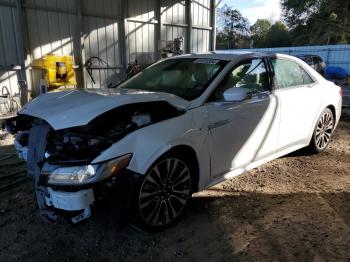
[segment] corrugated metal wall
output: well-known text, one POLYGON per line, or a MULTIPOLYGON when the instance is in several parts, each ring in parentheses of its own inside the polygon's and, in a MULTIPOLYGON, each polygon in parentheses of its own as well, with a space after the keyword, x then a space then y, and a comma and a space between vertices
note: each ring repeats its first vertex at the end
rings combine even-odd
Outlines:
POLYGON ((101 65, 101 69, 92 70, 92 75, 97 84, 93 84, 86 70, 82 71, 84 72, 85 87, 88 88, 99 87, 107 85, 116 81, 121 77, 120 75, 121 59, 119 53, 120 44, 119 42, 118 27, 120 26, 121 12, 121 0, 105 0, 101 1, 91 0, 83 0, 82 13, 83 18, 82 23, 82 44, 83 42, 82 49, 83 55, 82 59, 84 64, 90 57, 99 57, 108 64, 109 69, 104 69, 106 66, 101 65))
POLYGON ((44 54, 53 53, 60 55, 72 55, 73 51, 72 36, 76 22, 76 17, 74 13, 75 8, 75 2, 68 0, 52 0, 48 1, 44 0, 26 0, 26 5, 29 6, 25 10, 28 34, 28 45, 29 51, 33 59, 40 59, 44 54), (37 9, 34 6, 39 6, 45 8, 57 8, 57 11, 49 11, 37 9), (60 8, 67 11, 65 12, 57 12, 60 8))
POLYGON ((276 48, 269 48, 247 49, 243 49, 246 51, 269 52, 282 53, 286 54, 293 55, 311 54, 320 56, 327 65, 332 66, 339 66, 345 69, 350 75, 350 45, 328 45, 324 46, 306 46, 298 47, 276 48))
POLYGON ((0 94, 1 94, 3 86, 6 86, 12 94, 12 95, 16 95, 18 92, 17 81, 19 73, 19 69, 20 59, 19 55, 17 51, 16 38, 15 32, 16 32, 15 26, 17 17, 15 3, 13 0, 7 0, 3 2, 4 6, 0 7, 0 94))
POLYGON ((186 51, 203 52, 210 50, 211 44, 211 12, 212 0, 198 0, 194 1, 184 0, 75 0, 0 0, 0 84, 10 86, 17 87, 18 73, 7 70, 21 65, 15 38, 18 33, 16 28, 17 10, 16 3, 21 2, 22 24, 24 33, 22 46, 25 46, 25 63, 29 88, 37 87, 42 74, 40 70, 30 68, 30 63, 35 59, 40 58, 49 53, 74 56, 76 64, 82 66, 75 71, 83 73, 83 86, 89 88, 98 88, 117 81, 123 77, 127 65, 136 61, 143 66, 155 62, 159 56, 159 47, 163 41, 169 41, 181 36, 185 36, 185 43, 188 39, 188 32, 192 31, 189 44, 186 51), (102 58, 108 65, 108 69, 102 65, 94 69, 92 74, 97 84, 93 84, 86 70, 81 68, 89 58, 95 56, 102 58), (191 17, 189 18, 185 8, 190 4, 191 10, 191 17))
MULTIPOLYGON (((192 50, 185 50, 188 52, 207 52, 210 48, 210 40, 212 27, 211 22, 211 0, 200 0, 196 1, 191 1, 191 17, 192 37, 190 45, 192 50)), ((161 8, 162 30, 161 34, 162 40, 166 40, 168 41, 181 36, 185 37, 185 41, 187 41, 189 20, 186 16, 186 1, 166 0, 161 1, 162 6, 161 8)))
MULTIPOLYGON (((60 55, 74 55, 74 37, 80 37, 74 33, 80 29, 82 60, 83 65, 90 57, 99 57, 108 63, 109 66, 115 69, 99 69, 93 70, 92 74, 96 82, 98 87, 105 85, 113 76, 118 66, 120 67, 118 36, 118 22, 120 18, 120 1, 106 0, 101 1, 89 0, 84 0, 81 12, 81 27, 78 29, 77 1, 65 0, 26 0, 25 4, 26 8, 26 18, 28 22, 28 43, 31 60, 40 58, 47 54, 52 53, 60 55)), ((34 68, 31 72, 31 79, 33 79, 33 86, 38 86, 42 73, 34 68)), ((84 86, 90 88, 94 87, 86 70, 83 70, 84 78, 84 86)))
MULTIPOLYGON (((186 16, 186 8, 185 1, 167 0, 161 0, 161 20, 163 24, 161 31, 161 39, 164 41, 170 41, 181 36, 185 37, 185 42, 187 37, 188 27, 186 16)), ((188 51, 185 44, 185 51, 188 52, 188 51)))
MULTIPOLYGON (((27 37, 26 41, 28 56, 28 66, 35 59, 40 59, 45 55, 51 53, 59 55, 73 55, 73 33, 77 22, 75 12, 75 1, 65 0, 52 0, 48 1, 44 0, 27 0, 24 2, 26 7, 24 13, 26 21, 26 25, 27 37)), ((28 80, 32 80, 32 86, 37 88, 33 89, 38 92, 39 80, 43 78, 41 70, 29 68, 28 73, 29 75, 28 80)))
POLYGON ((155 56, 157 51, 155 41, 155 33, 156 25, 155 18, 156 0, 141 1, 143 0, 132 0, 128 2, 127 18, 126 27, 126 39, 128 50, 128 61, 132 63, 136 61, 140 64, 145 65, 150 64, 154 62, 156 58, 155 56))
POLYGON ((198 1, 193 1, 192 6, 192 22, 193 26, 192 47, 192 52, 205 52, 210 44, 209 42, 210 34, 210 0, 196 0, 198 1))

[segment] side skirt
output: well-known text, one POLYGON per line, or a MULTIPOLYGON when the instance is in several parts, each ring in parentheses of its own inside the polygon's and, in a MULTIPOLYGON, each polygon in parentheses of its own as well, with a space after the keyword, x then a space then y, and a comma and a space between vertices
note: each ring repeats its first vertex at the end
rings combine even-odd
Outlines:
POLYGON ((273 160, 286 155, 288 154, 296 151, 308 145, 302 144, 296 144, 271 155, 259 159, 243 167, 237 168, 226 173, 221 176, 217 179, 216 179, 211 183, 209 185, 199 189, 199 191, 200 191, 213 186, 217 184, 242 174, 246 172, 273 160))

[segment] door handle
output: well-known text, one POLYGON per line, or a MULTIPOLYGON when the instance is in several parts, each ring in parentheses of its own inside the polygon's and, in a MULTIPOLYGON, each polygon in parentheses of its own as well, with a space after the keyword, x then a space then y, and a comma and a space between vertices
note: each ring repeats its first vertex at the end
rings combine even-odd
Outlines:
POLYGON ((218 121, 208 125, 208 128, 209 130, 217 128, 224 125, 228 124, 230 121, 229 119, 225 119, 225 120, 218 121))

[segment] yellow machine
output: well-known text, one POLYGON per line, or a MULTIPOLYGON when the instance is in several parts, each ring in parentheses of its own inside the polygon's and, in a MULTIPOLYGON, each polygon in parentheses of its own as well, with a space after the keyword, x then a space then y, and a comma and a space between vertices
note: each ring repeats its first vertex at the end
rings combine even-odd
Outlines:
POLYGON ((45 80, 48 87, 58 87, 66 85, 77 85, 76 81, 75 74, 73 66, 73 60, 72 56, 62 56, 49 54, 40 59, 34 60, 31 67, 43 70, 43 76, 45 80))

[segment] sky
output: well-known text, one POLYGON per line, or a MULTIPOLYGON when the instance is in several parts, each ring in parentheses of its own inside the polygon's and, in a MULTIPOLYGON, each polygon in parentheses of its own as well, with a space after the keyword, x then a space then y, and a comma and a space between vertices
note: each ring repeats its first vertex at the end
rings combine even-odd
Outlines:
POLYGON ((280 0, 222 0, 219 6, 220 7, 225 4, 231 7, 240 11, 244 17, 248 18, 251 25, 255 23, 257 19, 272 19, 272 21, 276 21, 280 19, 281 13, 280 0))

